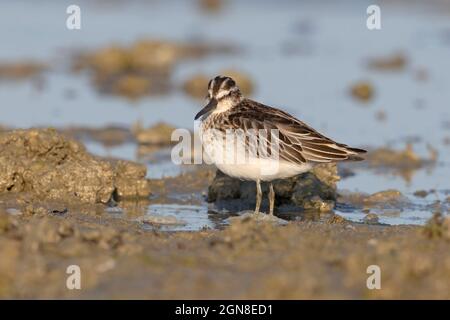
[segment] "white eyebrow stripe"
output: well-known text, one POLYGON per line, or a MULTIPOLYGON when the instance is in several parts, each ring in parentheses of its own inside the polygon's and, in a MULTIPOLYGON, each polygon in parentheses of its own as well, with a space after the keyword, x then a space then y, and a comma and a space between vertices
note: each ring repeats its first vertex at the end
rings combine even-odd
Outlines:
POLYGON ((210 84, 208 88, 208 91, 212 92, 213 87, 214 89, 215 79, 212 79, 210 82, 210 84))
POLYGON ((223 80, 220 86, 219 90, 223 89, 226 84, 230 79, 229 78, 225 78, 224 82, 223 80))

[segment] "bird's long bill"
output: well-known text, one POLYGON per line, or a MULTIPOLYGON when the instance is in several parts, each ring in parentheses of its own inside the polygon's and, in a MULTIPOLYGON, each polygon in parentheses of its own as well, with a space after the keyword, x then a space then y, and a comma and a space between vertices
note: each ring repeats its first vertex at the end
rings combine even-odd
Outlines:
POLYGON ((216 108, 217 104, 217 100, 215 99, 211 99, 207 105, 197 113, 194 119, 195 120, 199 119, 199 118, 208 113, 212 111, 216 108))

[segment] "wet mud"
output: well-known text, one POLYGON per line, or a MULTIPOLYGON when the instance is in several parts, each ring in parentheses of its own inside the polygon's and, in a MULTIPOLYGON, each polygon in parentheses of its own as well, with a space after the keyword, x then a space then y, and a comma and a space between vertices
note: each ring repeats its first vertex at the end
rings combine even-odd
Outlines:
POLYGON ((7 298, 184 298, 236 298, 287 299, 310 298, 449 298, 450 284, 447 280, 450 269, 450 224, 447 216, 437 212, 424 227, 380 225, 376 214, 370 213, 371 209, 380 205, 403 206, 408 200, 398 190, 388 190, 369 195, 358 194, 342 199, 335 186, 340 178, 335 165, 323 165, 299 177, 276 183, 277 205, 283 219, 283 207, 295 208, 296 218, 279 225, 249 218, 228 219, 244 208, 233 207, 227 216, 220 203, 254 205, 254 186, 228 177, 208 166, 200 166, 193 171, 176 177, 146 180, 143 166, 127 162, 97 159, 86 152, 80 143, 69 139, 53 130, 7 130, 1 134, 2 157, 0 163, 11 174, 2 176, 2 191, 0 195, 0 297, 7 298), (205 199, 215 205, 208 214, 212 219, 224 220, 214 228, 206 228, 193 232, 167 232, 170 228, 187 224, 181 216, 161 216, 146 213, 149 203, 201 204, 205 199), (332 211, 337 201, 369 208, 362 224, 350 222, 332 211), (367 266, 376 264, 383 269, 382 290, 367 290, 367 266), (82 290, 66 290, 67 267, 74 264, 80 266, 82 274, 82 290), (70 168, 61 177, 60 168, 70 168), (75 183, 80 182, 84 187, 81 192, 75 183), (43 179, 51 171, 53 179, 43 179))
POLYGON ((193 233, 189 232, 170 233, 157 231, 143 232, 138 223, 110 218, 104 215, 93 216, 71 213, 66 216, 49 215, 41 217, 16 215, 0 212, 0 245, 2 256, 0 263, 0 297, 17 298, 128 298, 175 299, 201 298, 208 299, 233 298, 287 299, 310 298, 449 298, 450 284, 447 280, 450 271, 448 218, 431 227, 433 231, 411 226, 397 227, 367 226, 349 223, 343 219, 334 219, 324 223, 297 221, 281 226, 239 219, 223 231, 207 230, 193 233), (73 264, 80 266, 82 274, 82 290, 69 290, 65 288, 66 268, 73 264), (367 267, 374 264, 382 267, 382 290, 367 290, 367 267))
POLYGON ((173 70, 179 63, 195 59, 199 59, 212 54, 231 54, 237 49, 229 45, 197 42, 182 43, 148 39, 137 41, 128 47, 116 45, 106 47, 90 52, 82 52, 74 57, 72 67, 73 71, 78 72, 85 70, 90 73, 93 84, 100 93, 122 96, 132 100, 139 99, 146 96, 167 94, 174 87, 171 78, 173 70))
MULTIPOLYGON (((253 209, 255 193, 254 184, 229 178, 209 166, 196 166, 193 170, 178 176, 158 179, 145 179, 145 166, 126 161, 106 160, 90 155, 80 143, 52 129, 32 129, 28 130, 7 130, 1 133, 1 149, 0 238, 0 297, 11 298, 212 298, 263 298, 286 299, 309 298, 448 298, 450 263, 447 253, 450 248, 448 216, 438 211, 424 227, 402 226, 387 226, 379 223, 376 208, 402 209, 411 201, 398 190, 387 190, 368 195, 357 193, 342 195, 337 189, 340 173, 335 165, 319 165, 311 172, 275 184, 278 216, 284 220, 282 226, 252 218, 233 219, 243 210, 253 209), (163 215, 148 209, 177 204, 179 208, 200 206, 207 200, 211 207, 204 215, 213 225, 199 228, 194 232, 178 231, 190 224, 189 215, 163 215), (369 290, 366 285, 368 265, 380 265, 383 271, 383 290, 369 290), (352 223, 333 211, 344 203, 367 212, 361 223, 352 223), (82 290, 66 290, 67 267, 73 264, 80 266, 82 274, 82 290)), ((128 137, 119 129, 118 140, 128 137)), ((156 135, 147 142, 159 144, 156 135)), ((72 135, 83 131, 73 130, 72 135)), ((263 203, 263 212, 268 203, 263 203)))

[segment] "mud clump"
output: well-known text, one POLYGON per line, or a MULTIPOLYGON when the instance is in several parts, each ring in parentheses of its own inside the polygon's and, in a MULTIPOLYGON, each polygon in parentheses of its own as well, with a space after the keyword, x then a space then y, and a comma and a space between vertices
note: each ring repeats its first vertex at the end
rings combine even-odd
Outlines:
POLYGON ((0 63, 0 80, 21 80, 29 78, 36 76, 40 74, 48 68, 45 64, 30 61, 28 62, 2 63, 0 63))
POLYGON ((369 68, 376 70, 388 71, 399 71, 403 70, 406 66, 408 62, 408 61, 407 57, 403 54, 401 53, 397 53, 392 55, 383 57, 373 58, 369 60, 368 64, 369 68))
MULTIPOLYGON (((291 178, 282 180, 276 180, 274 183, 274 189, 276 196, 276 206, 280 206, 284 205, 291 206, 300 207, 306 210, 323 211, 331 211, 334 207, 336 196, 336 183, 339 179, 337 172, 337 168, 335 164, 323 164, 315 167, 311 172, 307 172, 291 178)), ((230 208, 236 205, 232 200, 238 199, 246 208, 250 208, 255 202, 256 189, 255 182, 251 181, 243 181, 227 176, 218 170, 214 179, 208 189, 207 202, 215 202, 220 207, 230 208)), ((263 198, 267 198, 268 187, 267 183, 262 183, 263 198)))
POLYGON ((374 193, 365 198, 363 202, 371 204, 385 202, 396 202, 400 199, 405 198, 404 197, 400 191, 393 189, 389 189, 391 190, 387 190, 374 193))
POLYGON ((183 43, 153 40, 140 40, 127 47, 114 45, 91 52, 80 54, 74 58, 73 71, 87 70, 91 72, 94 85, 101 93, 123 96, 134 100, 148 95, 165 94, 171 90, 171 74, 177 64, 188 59, 197 59, 213 53, 230 53, 235 49, 227 45, 198 43, 183 43))
POLYGON ((98 203, 107 203, 114 197, 144 197, 150 194, 146 178, 146 168, 134 163, 123 161, 110 162, 90 155, 80 143, 66 138, 52 129, 31 129, 29 130, 17 130, 0 133, 0 193, 31 193, 41 199, 51 199, 69 202, 98 203))
POLYGON ((351 86, 350 91, 351 95, 355 98, 361 101, 366 102, 372 99, 374 95, 374 90, 373 86, 370 82, 362 81, 351 86))
POLYGON ((140 123, 134 124, 132 131, 134 135, 137 142, 141 145, 165 146, 169 146, 173 144, 171 137, 172 133, 176 128, 168 124, 160 122, 151 127, 147 128, 143 128, 140 123))
POLYGON ((151 80, 145 77, 137 75, 126 75, 117 80, 112 86, 112 92, 118 95, 121 95, 131 99, 136 99, 142 96, 151 92, 152 84, 151 80))
POLYGON ((210 79, 207 75, 203 74, 196 74, 187 79, 183 84, 183 89, 185 93, 194 98, 199 99, 204 98, 206 94, 208 82, 210 79))
POLYGON ((176 142, 171 140, 172 134, 176 129, 175 127, 164 122, 160 122, 150 127, 144 128, 140 122, 138 122, 133 125, 132 129, 132 133, 137 144, 138 144, 137 155, 139 158, 151 156, 154 153, 167 148, 175 144, 176 142))
POLYGON ((367 162, 371 168, 386 170, 387 169, 391 172, 402 177, 407 181, 410 181, 415 171, 424 167, 435 165, 438 156, 436 151, 429 146, 429 158, 423 158, 415 153, 411 144, 408 144, 404 150, 396 150, 385 147, 374 150, 368 153, 366 158, 367 162))
POLYGON ((114 168, 114 174, 115 178, 114 182, 115 192, 114 196, 119 200, 124 199, 134 198, 136 197, 141 198, 148 197, 150 194, 148 181, 146 180, 146 176, 147 170, 145 166, 135 163, 127 161, 116 161, 116 163, 113 168, 114 168))
POLYGON ((357 193, 348 193, 350 194, 341 193, 339 196, 339 201, 350 204, 367 212, 369 216, 368 218, 371 218, 370 213, 371 209, 380 209, 383 211, 388 210, 399 209, 401 210, 410 205, 409 199, 399 191, 394 189, 388 189, 371 194, 357 193))
POLYGON ((207 13, 218 13, 223 10, 224 4, 224 0, 197 0, 199 8, 204 12, 207 13))
POLYGON ((96 128, 90 127, 80 127, 74 126, 70 127, 58 128, 58 132, 59 132, 70 138, 75 139, 79 141, 94 141, 99 143, 107 147, 111 147, 121 145, 127 142, 134 142, 134 138, 132 133, 130 129, 126 127, 116 126, 108 126, 96 128))

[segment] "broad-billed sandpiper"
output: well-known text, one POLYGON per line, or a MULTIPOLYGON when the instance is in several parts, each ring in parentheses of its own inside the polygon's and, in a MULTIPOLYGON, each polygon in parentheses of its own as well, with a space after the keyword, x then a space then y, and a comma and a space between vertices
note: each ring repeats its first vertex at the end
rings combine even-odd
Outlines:
POLYGON ((341 143, 337 143, 291 115, 283 111, 243 97, 240 90, 232 78, 223 76, 217 76, 209 81, 208 86, 207 105, 195 116, 195 120, 201 119, 199 132, 203 147, 209 158, 221 171, 230 176, 245 180, 252 180, 256 182, 257 189, 255 214, 259 213, 262 195, 260 181, 270 181, 269 198, 270 215, 273 215, 275 196, 272 181, 276 179, 288 178, 310 170, 315 164, 351 160, 363 160, 359 155, 366 152, 364 149, 353 148, 341 143), (224 154, 230 153, 233 149, 238 154, 246 152, 245 161, 236 161, 236 157, 232 156, 232 161, 224 161, 224 154), (225 137, 233 131, 237 137, 243 133, 244 138, 229 140, 225 137), (275 164, 276 170, 267 170, 275 164), (249 135, 250 130, 254 137, 249 135), (234 144, 229 143, 234 140, 234 144))

